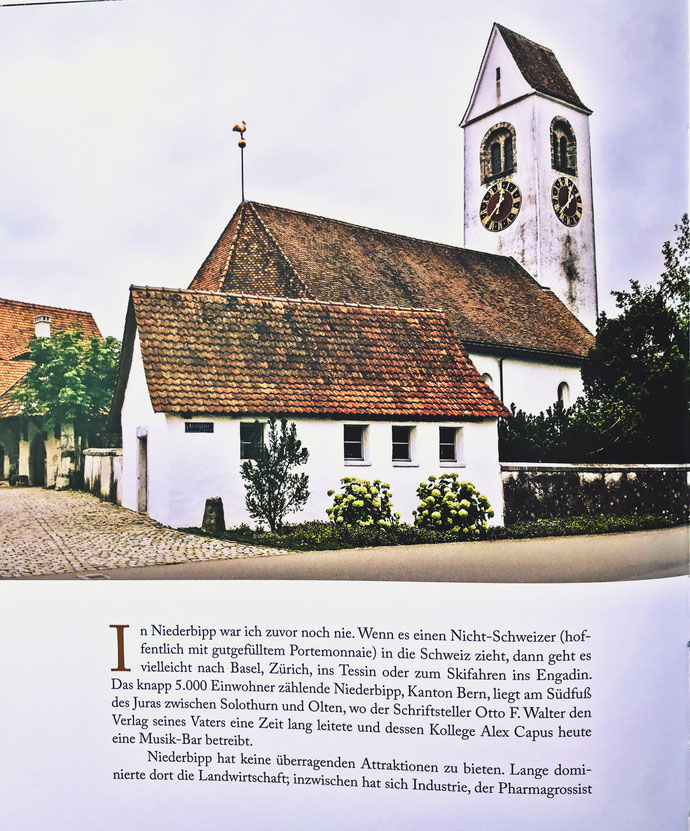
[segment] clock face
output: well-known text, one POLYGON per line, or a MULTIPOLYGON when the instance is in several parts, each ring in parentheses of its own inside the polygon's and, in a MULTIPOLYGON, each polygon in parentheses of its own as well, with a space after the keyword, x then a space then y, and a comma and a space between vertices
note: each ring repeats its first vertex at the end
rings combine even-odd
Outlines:
POLYGON ((582 198, 574 181, 566 176, 558 178, 553 184, 551 193, 553 208, 559 220, 565 225, 571 227, 577 224, 580 220, 582 216, 582 198))
POLYGON ((522 199, 519 188, 512 182, 503 180, 492 185, 486 192, 482 200, 479 213, 482 224, 487 230, 494 232, 500 231, 512 224, 519 212, 522 199))

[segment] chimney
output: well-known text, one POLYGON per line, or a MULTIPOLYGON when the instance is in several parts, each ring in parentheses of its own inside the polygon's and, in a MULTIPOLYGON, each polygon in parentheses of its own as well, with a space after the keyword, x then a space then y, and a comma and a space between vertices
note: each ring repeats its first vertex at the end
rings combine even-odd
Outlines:
POLYGON ((35 319, 35 335, 37 338, 50 337, 51 329, 51 317, 48 315, 38 315, 35 319))

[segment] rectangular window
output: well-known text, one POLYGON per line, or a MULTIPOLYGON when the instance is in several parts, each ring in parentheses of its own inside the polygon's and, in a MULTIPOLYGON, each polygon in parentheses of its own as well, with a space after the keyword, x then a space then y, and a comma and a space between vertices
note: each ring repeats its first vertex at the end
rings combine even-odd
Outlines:
POLYGON ((256 459, 258 450, 263 444, 263 433, 264 429, 263 424, 256 422, 240 422, 240 459, 245 460, 256 459))
POLYGON ((412 428, 408 426, 392 426, 392 461, 405 462, 409 462, 412 460, 411 453, 411 440, 412 428))
POLYGON ((344 458, 346 462, 350 462, 365 461, 366 445, 365 447, 366 425, 358 425, 344 424, 344 458))
POLYGON ((459 464, 463 464, 462 449, 462 433, 461 428, 441 426, 439 429, 439 459, 441 463, 459 464))

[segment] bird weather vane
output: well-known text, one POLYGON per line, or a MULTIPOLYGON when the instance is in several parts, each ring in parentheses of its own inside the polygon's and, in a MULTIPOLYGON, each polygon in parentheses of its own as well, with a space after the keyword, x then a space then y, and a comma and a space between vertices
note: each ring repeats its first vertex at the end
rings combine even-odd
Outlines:
POLYGON ((245 200, 244 177, 244 149, 246 146, 246 141, 244 138, 244 134, 247 128, 245 120, 241 125, 237 124, 231 129, 235 132, 240 132, 240 139, 238 142, 241 152, 241 197, 243 203, 245 200))

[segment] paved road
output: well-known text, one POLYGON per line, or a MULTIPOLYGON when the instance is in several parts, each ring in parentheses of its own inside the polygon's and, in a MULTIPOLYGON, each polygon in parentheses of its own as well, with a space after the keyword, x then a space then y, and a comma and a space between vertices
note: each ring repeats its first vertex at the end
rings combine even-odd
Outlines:
POLYGON ((555 582, 602 582, 676 576, 688 574, 688 527, 657 531, 531 540, 481 542, 417 546, 402 546, 322 552, 295 552, 276 558, 220 560, 147 568, 125 569, 103 573, 110 579, 126 580, 187 579, 369 580, 376 581, 538 583, 555 582))
POLYGON ((61 574, 75 576, 111 569, 136 568, 173 563, 186 563, 212 560, 269 556, 275 558, 284 551, 204 538, 168 529, 146 517, 100 500, 90 494, 72 491, 57 492, 38 488, 12 488, 0 486, 0 578, 25 578, 40 575, 55 577, 61 574))
POLYGON ((639 579, 687 574, 689 531, 687 527, 647 532, 534 540, 480 542, 297 553, 208 539, 168 529, 147 518, 79 492, 0 488, 0 577, 62 579, 97 577, 115 579, 283 579, 447 581, 476 582, 583 582, 639 579))

